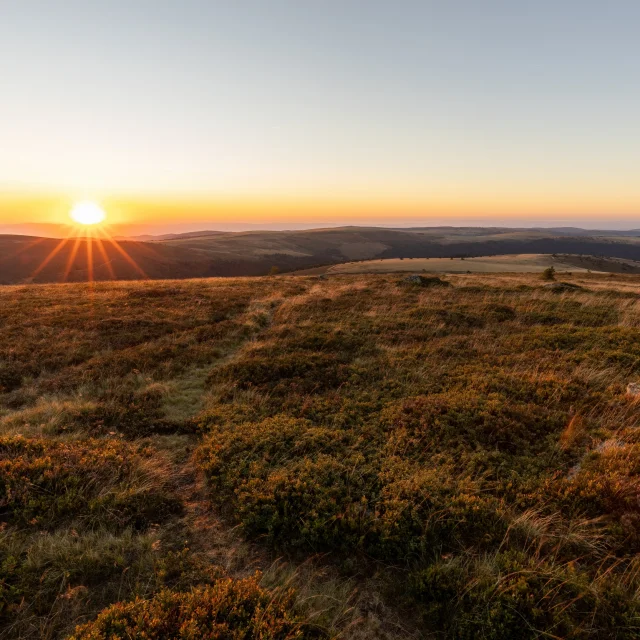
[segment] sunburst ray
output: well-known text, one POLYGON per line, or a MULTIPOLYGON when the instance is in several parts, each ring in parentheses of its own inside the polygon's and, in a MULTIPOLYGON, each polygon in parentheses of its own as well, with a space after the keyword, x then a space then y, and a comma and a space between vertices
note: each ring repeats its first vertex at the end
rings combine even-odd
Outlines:
POLYGON ((87 270, 87 277, 89 283, 93 283, 94 279, 93 249, 93 230, 89 229, 86 239, 86 248, 87 270))
POLYGON ((111 279, 114 280, 116 279, 116 275, 112 265, 111 260, 108 256, 103 244, 102 239, 96 235, 94 239, 97 247, 104 261, 106 267, 111 279))
POLYGON ((69 231, 67 237, 63 238, 45 258, 30 276, 31 279, 35 278, 51 261, 64 247, 70 239, 73 233, 73 228, 69 228, 69 231))
POLYGON ((81 236, 77 236, 74 243, 73 247, 70 252, 66 262, 65 269, 62 280, 64 282, 66 282, 71 270, 77 254, 80 244, 82 240, 81 236))
POLYGON ((102 228, 98 228, 98 231, 104 236, 105 240, 111 244, 122 256, 144 279, 148 279, 147 275, 144 271, 126 251, 121 247, 119 243, 102 228))

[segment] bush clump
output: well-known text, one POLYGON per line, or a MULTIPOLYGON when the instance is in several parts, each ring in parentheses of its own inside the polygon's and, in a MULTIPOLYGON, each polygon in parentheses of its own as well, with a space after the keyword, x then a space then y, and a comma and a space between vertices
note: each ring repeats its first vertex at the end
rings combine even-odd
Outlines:
POLYGON ((543 270, 543 271, 541 275, 541 279, 545 281, 551 281, 555 280, 555 276, 556 272, 555 268, 552 266, 550 266, 543 270))
POLYGON ((72 519, 91 520, 105 524, 143 528, 180 511, 180 503, 165 487, 165 479, 154 470, 150 451, 115 440, 90 440, 83 442, 59 442, 45 439, 16 436, 0 437, 0 511, 3 521, 19 526, 36 525, 42 528, 52 528, 72 519))
POLYGON ((143 638, 147 640, 197 640, 204 639, 237 640, 253 638, 268 640, 295 640, 320 637, 318 633, 297 619, 293 612, 293 592, 276 593, 260 588, 256 577, 240 580, 222 579, 210 586, 199 587, 184 593, 167 590, 162 591, 150 599, 138 599, 132 602, 115 604, 100 613, 95 621, 79 627, 69 640, 119 640, 125 638, 143 638))
POLYGON ((342 358, 332 353, 311 353, 301 351, 274 355, 267 353, 256 352, 241 362, 233 362, 216 369, 209 379, 211 383, 231 382, 238 388, 243 390, 254 388, 285 393, 307 393, 334 388, 345 382, 351 373, 349 366, 342 358))
POLYGON ((366 491, 375 479, 375 473, 362 454, 354 449, 358 439, 347 432, 339 434, 325 427, 317 427, 307 420, 278 416, 256 423, 214 426, 199 449, 198 460, 215 489, 214 495, 220 503, 233 508, 233 515, 240 520, 251 535, 266 535, 277 547, 286 539, 287 544, 306 548, 315 547, 350 549, 362 540, 370 512, 366 507, 366 491), (352 473, 355 467, 361 469, 357 476, 352 473))

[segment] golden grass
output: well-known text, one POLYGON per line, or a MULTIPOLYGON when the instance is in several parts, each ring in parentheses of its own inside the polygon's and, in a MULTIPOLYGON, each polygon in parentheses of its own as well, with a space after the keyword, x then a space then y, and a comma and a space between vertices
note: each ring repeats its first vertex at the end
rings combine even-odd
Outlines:
POLYGON ((137 460, 116 490, 106 482, 95 495, 118 500, 118 509, 131 508, 152 492, 173 497, 183 511, 120 531, 79 511, 74 521, 60 519, 43 532, 35 525, 5 525, 0 551, 6 570, 1 576, 5 637, 63 637, 109 604, 215 582, 222 576, 245 577, 262 567, 264 588, 295 587, 296 612, 322 634, 343 638, 484 637, 539 637, 630 637, 636 632, 640 517, 637 506, 640 413, 625 387, 640 376, 638 277, 576 274, 561 277, 584 288, 560 294, 544 289, 537 274, 448 274, 449 288, 428 289, 401 284, 399 275, 332 275, 327 279, 299 277, 4 287, 0 297, 0 435, 44 439, 52 454, 59 445, 82 447, 91 441, 146 447, 150 454, 137 460))

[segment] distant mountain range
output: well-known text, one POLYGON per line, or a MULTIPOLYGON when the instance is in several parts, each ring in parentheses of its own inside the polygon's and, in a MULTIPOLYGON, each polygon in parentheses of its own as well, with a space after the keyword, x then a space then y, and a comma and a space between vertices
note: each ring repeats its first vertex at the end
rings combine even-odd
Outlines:
POLYGON ((285 272, 356 260, 393 258, 462 257, 527 253, 550 254, 555 253, 589 255, 635 260, 640 260, 640 230, 620 231, 567 228, 437 227, 398 229, 367 227, 341 227, 309 230, 228 232, 220 231, 200 231, 125 239, 117 238, 115 243, 103 240, 90 242, 83 238, 72 238, 63 243, 58 239, 20 235, 0 235, 0 284, 121 279, 160 278, 186 278, 216 276, 253 276, 269 274, 273 268, 285 272))

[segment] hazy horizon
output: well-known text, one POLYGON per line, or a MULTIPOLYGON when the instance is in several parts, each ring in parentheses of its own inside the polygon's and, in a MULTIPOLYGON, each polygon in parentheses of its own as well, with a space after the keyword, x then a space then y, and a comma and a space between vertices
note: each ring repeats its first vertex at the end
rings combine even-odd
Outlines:
MULTIPOLYGON (((221 222, 215 221, 197 223, 147 224, 127 224, 109 225, 108 230, 113 237, 133 237, 156 236, 213 231, 230 232, 259 231, 288 231, 339 228, 344 227, 374 227, 387 229, 436 228, 484 228, 551 229, 574 228, 589 231, 619 231, 624 232, 640 230, 640 224, 635 227, 626 223, 606 222, 599 224, 576 224, 577 220, 566 220, 551 224, 543 222, 513 220, 511 225, 499 220, 490 220, 480 223, 476 220, 427 220, 422 224, 410 222, 395 222, 368 224, 344 222, 268 223, 221 222)), ((45 223, 30 223, 0 224, 0 235, 19 235, 58 238, 68 237, 73 227, 67 224, 45 223)))

